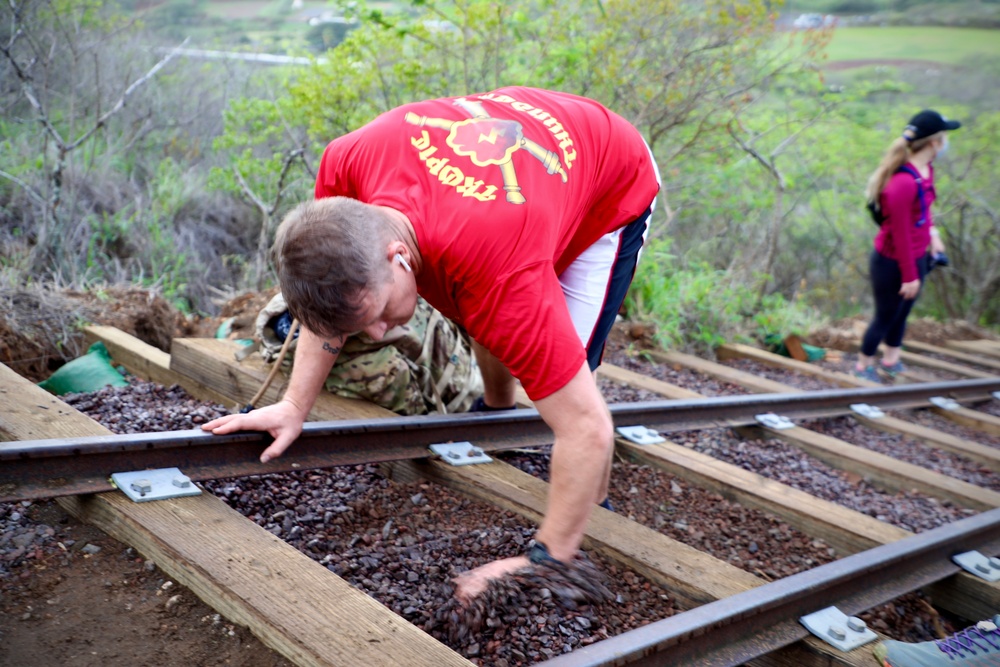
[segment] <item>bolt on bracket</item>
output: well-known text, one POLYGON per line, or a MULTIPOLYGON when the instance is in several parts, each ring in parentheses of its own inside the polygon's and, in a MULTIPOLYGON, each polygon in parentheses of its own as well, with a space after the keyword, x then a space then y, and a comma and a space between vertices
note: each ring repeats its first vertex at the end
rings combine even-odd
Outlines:
POLYGON ((952 560, 961 567, 972 574, 991 582, 1000 581, 1000 558, 988 557, 978 551, 970 551, 953 556, 952 560))
POLYGON ((953 399, 945 397, 936 396, 928 399, 930 403, 942 409, 951 411, 959 409, 962 406, 953 399))
POLYGON ((861 416, 873 419, 883 418, 885 414, 882 410, 874 406, 867 404, 860 403, 858 404, 851 404, 850 409, 861 416))
POLYGON ((642 445, 654 444, 666 441, 656 430, 640 425, 633 426, 617 427, 616 430, 622 437, 634 443, 642 445))
POLYGON ((177 468, 166 468, 160 469, 113 473, 111 478, 115 486, 135 502, 143 502, 198 495, 202 493, 201 489, 177 468))
POLYGON ((453 466, 467 465, 492 462, 492 458, 486 455, 483 450, 466 441, 435 444, 429 446, 430 450, 441 457, 442 460, 453 466))
POLYGON ((800 617, 799 621, 812 633, 829 644, 842 651, 847 652, 877 639, 878 635, 869 629, 863 620, 853 616, 849 617, 834 606, 800 617))
POLYGON ((776 430, 783 430, 795 427, 795 424, 785 417, 771 413, 764 413, 755 416, 756 421, 763 426, 776 430))

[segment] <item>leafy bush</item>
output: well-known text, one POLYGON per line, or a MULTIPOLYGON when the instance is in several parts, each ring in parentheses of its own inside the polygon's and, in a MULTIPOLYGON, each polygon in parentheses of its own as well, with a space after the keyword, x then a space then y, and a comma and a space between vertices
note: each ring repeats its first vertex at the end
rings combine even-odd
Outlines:
MULTIPOLYGON (((759 295, 759 285, 736 282, 730 273, 702 263, 683 268, 677 255, 670 253, 670 240, 652 241, 643 253, 625 306, 631 318, 654 323, 656 330, 654 338, 663 347, 712 356, 719 345, 728 342, 762 342, 770 333, 806 335, 822 321, 812 309, 800 302, 789 302, 781 294, 759 295)), ((759 276, 758 281, 765 281, 767 276, 759 276)))

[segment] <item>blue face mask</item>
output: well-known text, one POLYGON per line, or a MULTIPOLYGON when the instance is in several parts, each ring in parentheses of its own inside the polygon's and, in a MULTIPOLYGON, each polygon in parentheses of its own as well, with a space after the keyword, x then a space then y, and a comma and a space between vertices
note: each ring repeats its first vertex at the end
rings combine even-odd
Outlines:
POLYGON ((949 141, 947 135, 944 135, 941 147, 937 150, 936 157, 940 157, 944 156, 947 152, 949 147, 949 141))

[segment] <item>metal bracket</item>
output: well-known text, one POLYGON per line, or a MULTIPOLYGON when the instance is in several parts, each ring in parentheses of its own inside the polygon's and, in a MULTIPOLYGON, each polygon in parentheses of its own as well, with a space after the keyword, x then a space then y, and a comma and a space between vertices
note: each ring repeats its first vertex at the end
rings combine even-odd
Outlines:
POLYGON ((880 409, 875 406, 867 404, 851 404, 850 409, 861 416, 873 419, 877 419, 885 417, 885 413, 880 409))
POLYGON ((486 455, 483 450, 466 441, 448 443, 434 444, 429 446, 430 450, 441 457, 445 462, 455 466, 492 462, 492 458, 486 455))
POLYGON ((198 495, 202 493, 201 489, 177 468, 166 468, 161 469, 114 473, 110 476, 114 484, 131 499, 136 502, 143 502, 198 495))
POLYGON ((1000 581, 1000 558, 990 558, 977 551, 970 551, 953 556, 951 560, 970 573, 988 581, 993 582, 1000 581))
POLYGON ((765 427, 777 430, 783 430, 795 427, 795 424, 785 417, 771 413, 766 413, 764 414, 759 414, 755 416, 756 421, 765 427))
POLYGON ((878 635, 869 629, 862 619, 855 617, 849 617, 834 606, 832 606, 799 618, 800 622, 811 632, 821 639, 842 651, 847 652, 877 639, 878 635))
POLYGON ((954 399, 938 396, 929 398, 929 402, 938 407, 945 410, 958 410, 961 406, 954 399))
POLYGON ((622 437, 634 443, 642 445, 654 444, 666 441, 658 432, 641 425, 635 426, 619 427, 615 429, 622 437))
POLYGON ((1000 391, 993 391, 992 394, 993 398, 999 401, 1000 401, 1000 391))

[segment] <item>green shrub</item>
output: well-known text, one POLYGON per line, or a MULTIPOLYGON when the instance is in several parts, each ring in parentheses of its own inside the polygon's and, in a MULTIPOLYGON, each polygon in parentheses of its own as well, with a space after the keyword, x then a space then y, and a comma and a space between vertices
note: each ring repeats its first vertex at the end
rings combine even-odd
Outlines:
POLYGON ((670 252, 670 240, 654 241, 645 249, 626 302, 630 317, 655 324, 655 341, 665 348, 712 356, 719 345, 729 342, 762 343, 769 334, 806 334, 821 322, 818 314, 802 302, 788 300, 780 294, 759 295, 759 285, 767 282, 767 276, 759 276, 755 285, 735 282, 730 273, 701 263, 686 267, 681 266, 678 257, 670 252))

